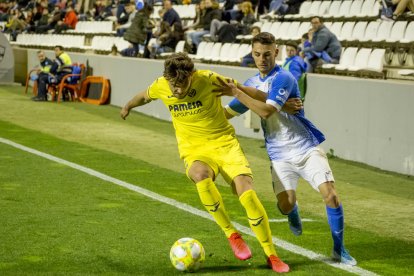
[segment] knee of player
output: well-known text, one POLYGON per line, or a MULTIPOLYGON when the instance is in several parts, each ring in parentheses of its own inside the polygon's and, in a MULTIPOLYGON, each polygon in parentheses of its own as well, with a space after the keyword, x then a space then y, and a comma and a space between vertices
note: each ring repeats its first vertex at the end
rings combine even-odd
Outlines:
POLYGON ((207 172, 196 172, 198 173, 194 173, 191 177, 192 180, 196 183, 197 183, 204 180, 208 178, 211 178, 207 172))
POLYGON ((331 207, 335 207, 335 208, 339 206, 339 198, 335 191, 336 190, 330 190, 329 193, 324 196, 324 199, 325 203, 331 207))
POLYGON ((278 207, 280 212, 284 215, 286 215, 290 213, 294 207, 296 201, 292 202, 291 202, 288 200, 279 200, 277 204, 278 207))

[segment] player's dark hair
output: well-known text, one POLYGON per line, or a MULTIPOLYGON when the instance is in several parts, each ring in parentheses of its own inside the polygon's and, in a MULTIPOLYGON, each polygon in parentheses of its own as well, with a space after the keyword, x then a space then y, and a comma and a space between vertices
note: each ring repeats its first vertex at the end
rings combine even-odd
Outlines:
POLYGON ((55 48, 56 49, 57 47, 60 51, 64 51, 64 47, 60 45, 56 45, 55 48))
POLYGON ((312 19, 311 20, 315 18, 317 18, 321 24, 323 23, 323 19, 319 16, 314 16, 310 18, 312 19))
POLYGON ((296 42, 292 41, 289 41, 284 44, 287 46, 289 46, 295 48, 296 52, 298 49, 298 44, 296 42))
POLYGON ((163 76, 169 81, 173 81, 177 83, 182 83, 193 73, 194 69, 194 65, 193 61, 189 58, 187 54, 183 53, 176 53, 171 55, 165 60, 164 67, 164 71, 163 76))
POLYGON ((270 33, 266 32, 262 32, 252 38, 252 45, 256 44, 254 43, 259 43, 264 45, 268 45, 275 44, 276 42, 275 37, 270 33))

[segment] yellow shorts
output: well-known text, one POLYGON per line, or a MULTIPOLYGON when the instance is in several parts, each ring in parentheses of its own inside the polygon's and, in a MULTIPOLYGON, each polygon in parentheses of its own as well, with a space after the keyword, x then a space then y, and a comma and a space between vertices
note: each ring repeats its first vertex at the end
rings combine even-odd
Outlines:
POLYGON ((252 176, 252 171, 243 151, 240 146, 238 140, 234 138, 230 141, 221 143, 217 143, 205 144, 201 147, 195 148, 184 157, 184 161, 187 175, 188 177, 188 172, 191 166, 194 161, 201 161, 205 163, 214 171, 215 178, 220 172, 227 183, 231 184, 234 178, 239 175, 247 175, 252 176))

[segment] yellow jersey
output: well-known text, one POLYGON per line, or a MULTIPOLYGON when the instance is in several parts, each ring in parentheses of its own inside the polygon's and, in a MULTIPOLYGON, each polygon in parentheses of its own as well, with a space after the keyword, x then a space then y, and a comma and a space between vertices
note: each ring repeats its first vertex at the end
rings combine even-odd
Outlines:
POLYGON ((217 78, 219 77, 223 79, 225 78, 209 70, 198 70, 193 73, 188 93, 182 100, 174 97, 167 81, 164 77, 160 77, 151 84, 147 91, 148 97, 152 100, 161 99, 170 112, 175 130, 181 158, 184 158, 194 150, 204 150, 210 147, 216 147, 235 139, 235 132, 233 127, 226 118, 222 107, 221 98, 211 91, 216 88, 212 83, 218 83, 217 78))

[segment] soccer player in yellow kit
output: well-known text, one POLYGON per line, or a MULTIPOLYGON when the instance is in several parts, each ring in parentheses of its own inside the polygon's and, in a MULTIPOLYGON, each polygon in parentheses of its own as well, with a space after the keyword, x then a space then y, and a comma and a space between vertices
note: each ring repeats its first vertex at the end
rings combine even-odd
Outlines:
POLYGON ((147 90, 139 93, 126 104, 121 111, 121 117, 125 119, 132 108, 146 104, 154 100, 161 99, 170 112, 176 135, 180 156, 184 161, 187 175, 196 185, 198 193, 202 203, 224 232, 236 257, 242 261, 251 258, 251 251, 231 222, 226 211, 222 198, 214 182, 217 175, 221 173, 226 182, 233 185, 241 203, 246 211, 250 226, 260 243, 267 258, 268 265, 276 272, 288 272, 290 267, 278 258, 273 242, 267 214, 264 208, 253 189, 253 182, 251 169, 235 135, 234 129, 225 116, 220 97, 211 92, 217 88, 218 78, 225 79, 219 75, 209 70, 195 70, 194 64, 186 54, 182 53, 172 54, 165 62, 163 77, 156 79, 147 90))

